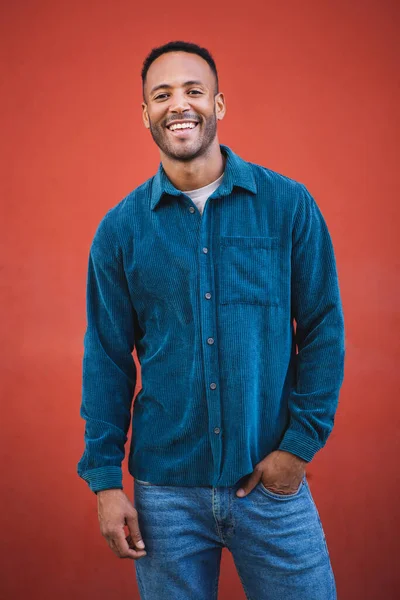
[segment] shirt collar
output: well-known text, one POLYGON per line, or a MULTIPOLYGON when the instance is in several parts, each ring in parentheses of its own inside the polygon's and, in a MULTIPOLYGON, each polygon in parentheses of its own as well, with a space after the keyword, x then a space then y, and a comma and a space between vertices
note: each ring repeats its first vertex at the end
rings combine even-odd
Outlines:
MULTIPOLYGON (((226 145, 220 144, 221 151, 227 158, 225 167, 224 176, 220 185, 214 193, 216 197, 230 194, 234 186, 243 188, 255 194, 257 191, 254 175, 250 164, 237 155, 226 145)), ((161 162, 160 162, 158 170, 153 178, 151 192, 151 208, 153 211, 160 201, 164 194, 179 196, 185 193, 176 188, 169 179, 166 174, 161 162)))

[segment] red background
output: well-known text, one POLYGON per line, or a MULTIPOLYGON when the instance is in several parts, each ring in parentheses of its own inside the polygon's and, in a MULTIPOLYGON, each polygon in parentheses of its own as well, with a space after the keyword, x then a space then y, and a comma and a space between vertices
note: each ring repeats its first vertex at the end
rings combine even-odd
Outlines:
MULTIPOLYGON (((346 370, 335 427, 326 446, 308 466, 309 481, 326 532, 340 600, 394 599, 400 597, 399 560, 399 311, 398 260, 399 186, 398 181, 399 85, 399 11, 394 2, 360 1, 261 2, 235 6, 229 1, 186 4, 114 2, 40 1, 4 3, 0 22, 3 65, 1 83, 1 183, 2 423, 1 598, 44 600, 139 598, 132 562, 116 558, 102 537, 98 527, 96 498, 75 471, 83 449, 84 423, 79 416, 85 307, 85 283, 89 245, 101 217, 126 194, 156 172, 160 153, 141 122, 141 64, 150 49, 173 39, 192 41, 209 48, 216 60, 228 114, 219 126, 219 139, 243 157, 305 183, 317 201, 327 221, 335 245, 346 323, 347 351, 346 370)), ((245 598, 230 553, 223 551, 219 598, 241 600, 245 598)), ((124 463, 125 491, 132 500, 132 481, 124 463)))

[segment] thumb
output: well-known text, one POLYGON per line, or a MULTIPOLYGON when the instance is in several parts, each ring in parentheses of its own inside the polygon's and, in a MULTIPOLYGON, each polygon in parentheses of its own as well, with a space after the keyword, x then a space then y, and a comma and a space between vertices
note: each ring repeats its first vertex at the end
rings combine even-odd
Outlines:
POLYGON ((140 549, 144 549, 145 547, 139 528, 137 516, 130 515, 126 517, 126 524, 129 530, 130 534, 130 539, 135 546, 140 549))
POLYGON ((244 485, 242 485, 240 489, 237 490, 236 495, 239 497, 243 497, 250 493, 259 482, 262 476, 262 472, 260 471, 253 471, 253 472, 249 477, 244 485))

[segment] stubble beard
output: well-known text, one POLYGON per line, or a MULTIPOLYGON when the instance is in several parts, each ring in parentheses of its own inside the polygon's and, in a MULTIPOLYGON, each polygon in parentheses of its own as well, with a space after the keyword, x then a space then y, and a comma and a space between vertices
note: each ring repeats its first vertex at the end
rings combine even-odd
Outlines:
POLYGON ((150 132, 155 143, 162 151, 165 155, 174 160, 178 160, 183 162, 187 162, 205 153, 214 140, 217 133, 217 121, 215 111, 207 120, 199 123, 198 127, 202 127, 203 130, 196 140, 176 140, 168 139, 171 135, 163 125, 153 125, 149 118, 150 132))

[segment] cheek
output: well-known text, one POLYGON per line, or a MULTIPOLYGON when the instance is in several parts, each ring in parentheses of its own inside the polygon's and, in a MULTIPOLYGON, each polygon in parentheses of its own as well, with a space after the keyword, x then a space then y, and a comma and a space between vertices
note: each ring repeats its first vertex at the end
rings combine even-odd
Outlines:
POLYGON ((148 115, 148 120, 152 127, 154 127, 163 128, 164 126, 165 116, 161 113, 157 113, 159 112, 152 111, 152 113, 148 115))

